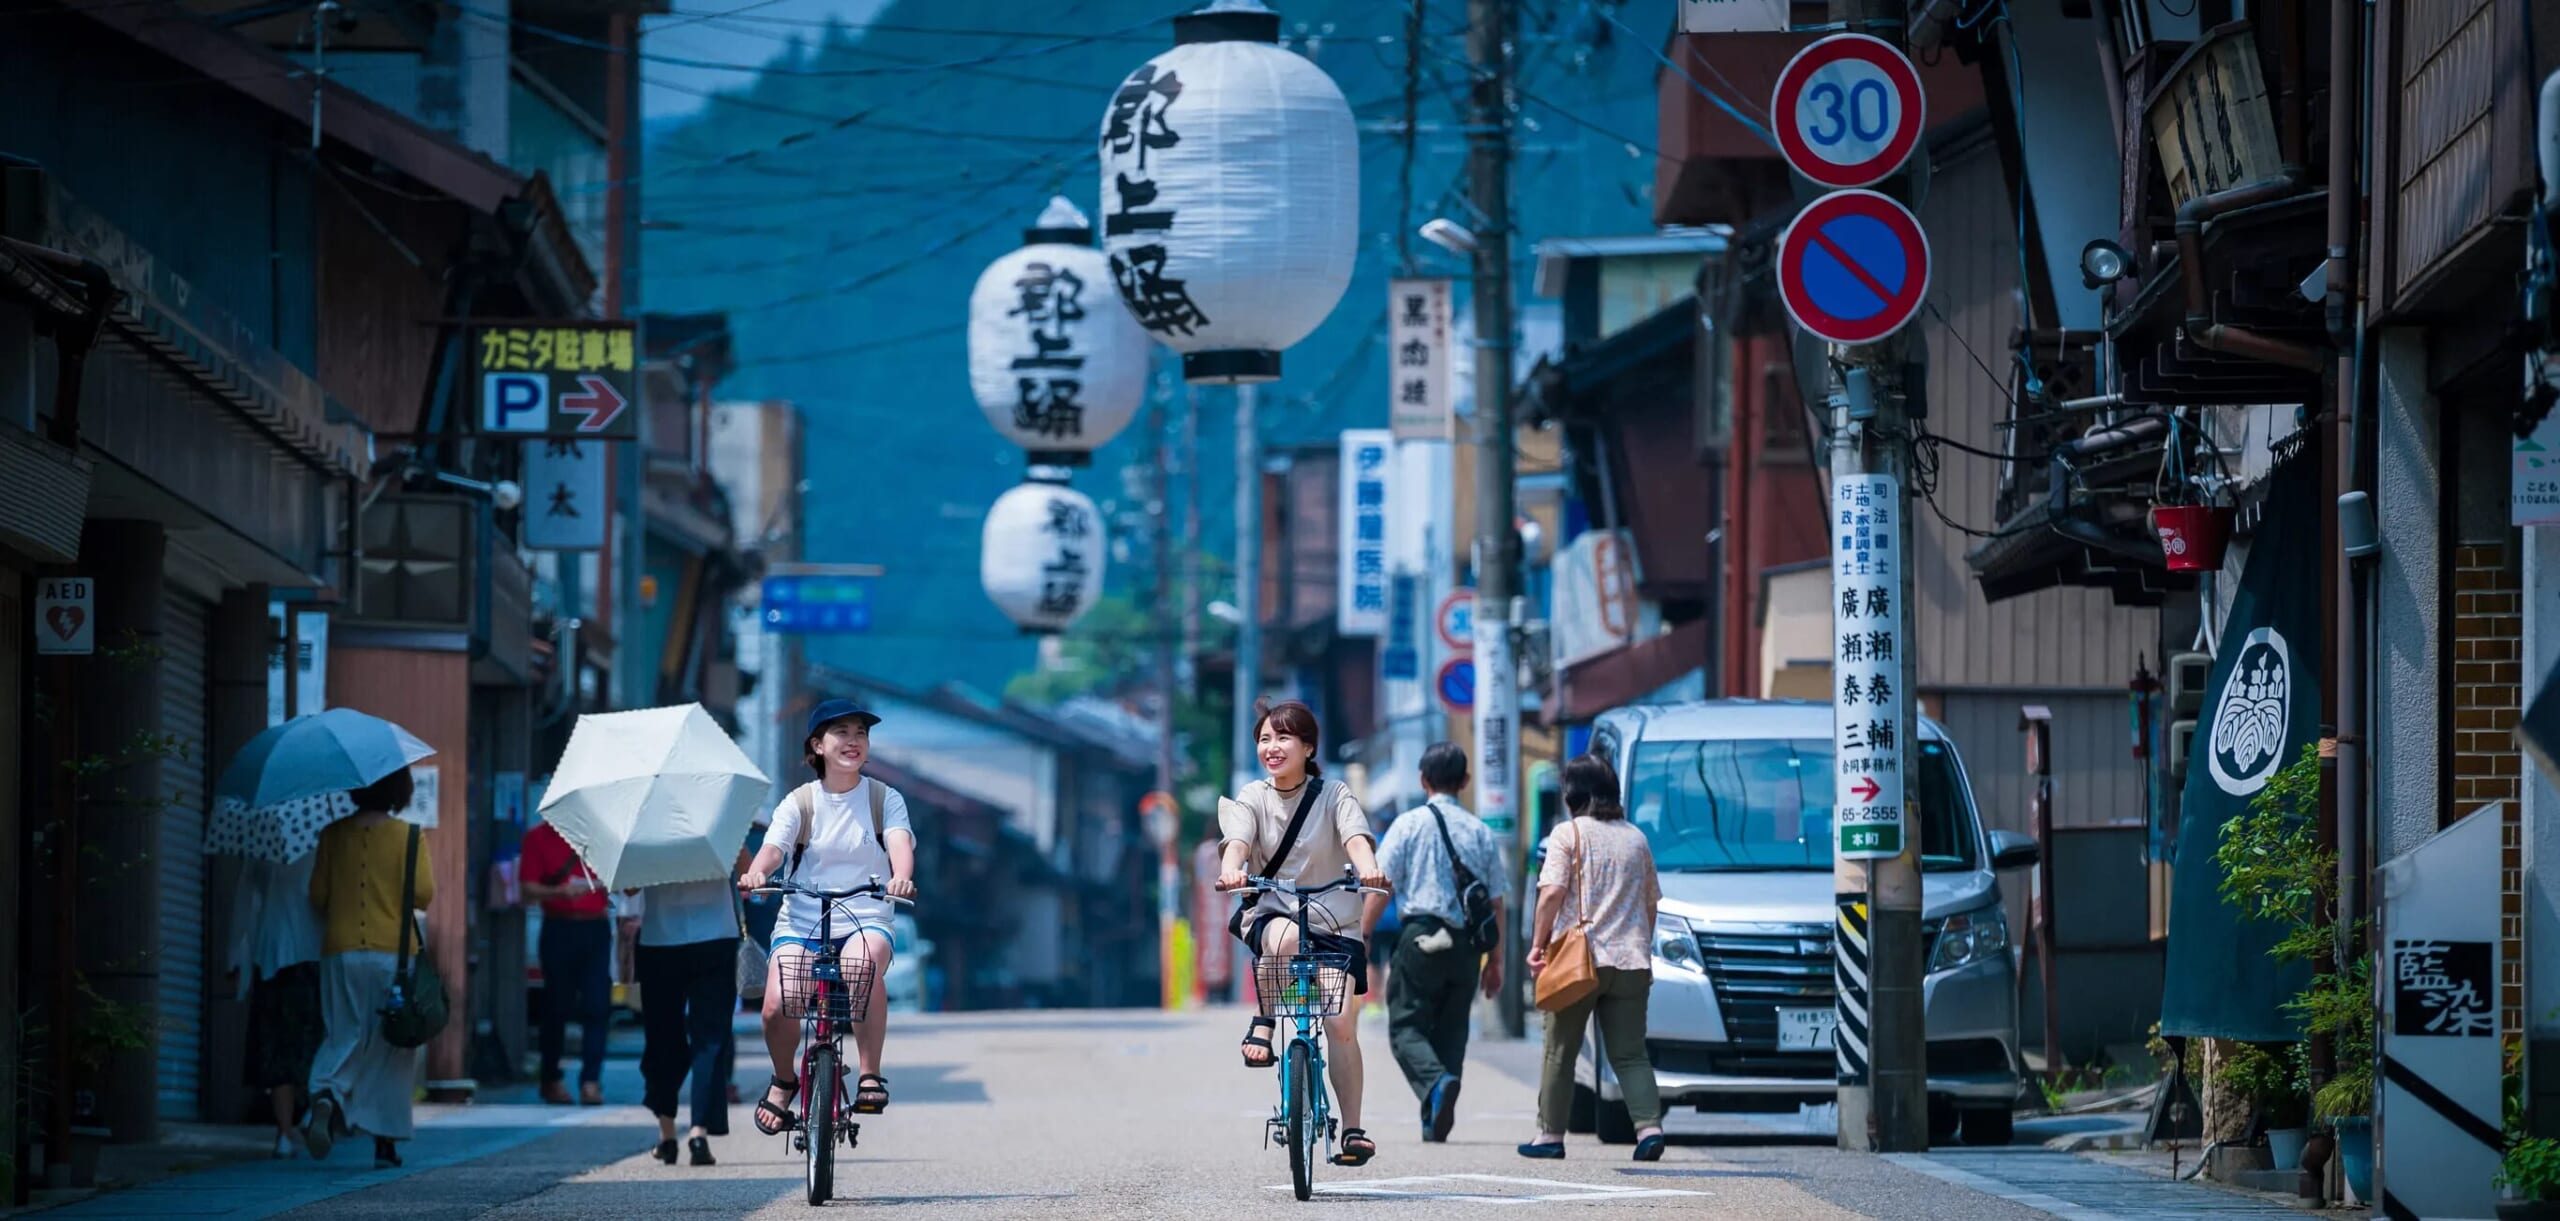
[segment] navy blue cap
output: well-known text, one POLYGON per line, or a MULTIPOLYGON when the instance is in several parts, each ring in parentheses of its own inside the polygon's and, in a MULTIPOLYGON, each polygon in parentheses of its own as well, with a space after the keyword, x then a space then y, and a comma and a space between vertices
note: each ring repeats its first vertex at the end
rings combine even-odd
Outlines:
POLYGON ((836 698, 821 702, 809 714, 804 739, 816 736, 829 725, 837 721, 852 718, 861 720, 866 727, 877 724, 882 718, 848 699, 836 698))

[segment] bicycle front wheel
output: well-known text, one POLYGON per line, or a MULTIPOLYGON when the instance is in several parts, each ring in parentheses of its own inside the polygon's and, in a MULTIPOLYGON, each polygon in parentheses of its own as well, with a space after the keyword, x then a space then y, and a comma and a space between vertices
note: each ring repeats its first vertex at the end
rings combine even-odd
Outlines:
POLYGON ((1316 1134, 1313 1113, 1313 1102, 1316 1083, 1311 1050, 1305 1041, 1295 1041, 1288 1047, 1284 1072, 1286 1137, 1289 1149, 1294 1195, 1297 1200, 1306 1202, 1311 1196, 1316 1134))
POLYGON ((839 1125, 838 1104, 839 1072, 836 1050, 822 1046, 811 1053, 804 1094, 807 1161, 807 1202, 814 1207, 825 1204, 833 1196, 833 1172, 839 1125))

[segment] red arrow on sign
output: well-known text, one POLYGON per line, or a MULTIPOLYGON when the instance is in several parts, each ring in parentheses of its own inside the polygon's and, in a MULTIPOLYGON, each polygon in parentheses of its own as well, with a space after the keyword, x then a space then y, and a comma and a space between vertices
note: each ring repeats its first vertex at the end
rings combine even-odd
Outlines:
POLYGON ((587 418, 576 426, 580 433, 604 432, 628 405, 627 399, 604 378, 592 375, 582 375, 579 379, 582 389, 580 393, 564 395, 557 400, 557 407, 562 412, 583 414, 587 418))
POLYGON ((1853 796, 1857 797, 1861 802, 1872 803, 1880 796, 1881 787, 1873 777, 1866 777, 1850 790, 1853 796))

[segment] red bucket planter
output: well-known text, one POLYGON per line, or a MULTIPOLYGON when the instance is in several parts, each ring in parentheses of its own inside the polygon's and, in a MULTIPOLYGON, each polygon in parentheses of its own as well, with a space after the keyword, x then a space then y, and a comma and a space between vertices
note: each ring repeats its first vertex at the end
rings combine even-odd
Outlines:
POLYGON ((2167 570, 2185 572, 2218 571, 2223 565, 2234 515, 2231 508, 2210 506, 2156 506, 2151 511, 2151 523, 2162 547, 2167 570))

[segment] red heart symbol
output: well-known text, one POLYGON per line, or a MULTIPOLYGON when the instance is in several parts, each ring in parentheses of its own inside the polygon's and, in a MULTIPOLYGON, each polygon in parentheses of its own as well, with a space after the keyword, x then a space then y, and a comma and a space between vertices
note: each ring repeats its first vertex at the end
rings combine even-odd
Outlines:
POLYGON ((74 639, 86 620, 86 612, 77 606, 55 606, 47 612, 47 622, 64 642, 74 639))

